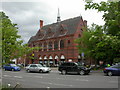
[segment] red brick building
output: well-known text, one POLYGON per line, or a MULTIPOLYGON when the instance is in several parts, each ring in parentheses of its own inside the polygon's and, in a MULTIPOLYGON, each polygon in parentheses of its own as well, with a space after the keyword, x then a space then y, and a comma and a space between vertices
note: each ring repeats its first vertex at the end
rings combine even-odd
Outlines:
POLYGON ((55 66, 61 63, 61 62, 68 61, 72 61, 77 62, 81 60, 80 55, 76 46, 77 44, 73 41, 76 39, 80 37, 81 37, 84 27, 88 26, 87 25, 87 21, 85 20, 83 20, 82 16, 77 16, 79 17, 72 18, 62 21, 61 22, 60 17, 58 14, 57 21, 57 22, 52 24, 43 26, 43 22, 44 21, 40 20, 40 28, 36 34, 36 35, 31 37, 28 43, 30 47, 36 47, 34 46, 43 47, 40 50, 36 51, 34 51, 32 55, 36 58, 34 59, 32 59, 26 58, 26 62, 27 64, 36 63, 41 63, 46 64, 50 66, 55 66))

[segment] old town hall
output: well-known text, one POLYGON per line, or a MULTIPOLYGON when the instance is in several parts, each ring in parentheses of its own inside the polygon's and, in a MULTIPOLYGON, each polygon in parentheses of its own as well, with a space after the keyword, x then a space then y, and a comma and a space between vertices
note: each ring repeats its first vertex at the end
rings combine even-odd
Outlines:
POLYGON ((77 62, 81 60, 81 54, 78 53, 78 50, 76 46, 77 44, 73 41, 76 39, 81 37, 84 29, 87 25, 87 21, 85 20, 83 20, 82 16, 80 16, 72 18, 62 21, 61 21, 59 12, 58 10, 57 22, 52 24, 46 25, 45 26, 43 25, 44 21, 42 20, 40 20, 40 28, 34 37, 33 35, 28 42, 29 47, 41 47, 41 49, 35 51, 31 54, 29 54, 34 56, 34 59, 26 58, 26 64, 36 63, 40 63, 45 64, 49 66, 56 66, 60 64, 61 62, 70 61, 77 62))

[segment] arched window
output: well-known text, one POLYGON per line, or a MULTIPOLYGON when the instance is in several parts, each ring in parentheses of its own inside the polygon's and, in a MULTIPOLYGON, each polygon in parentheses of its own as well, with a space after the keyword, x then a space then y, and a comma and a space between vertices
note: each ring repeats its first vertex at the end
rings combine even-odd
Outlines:
POLYGON ((64 48, 64 40, 61 40, 60 43, 60 48, 64 48))
POLYGON ((58 49, 58 41, 55 41, 54 44, 54 49, 58 49))
POLYGON ((52 42, 49 42, 48 47, 49 50, 52 50, 52 42))
POLYGON ((47 49, 47 43, 45 41, 44 46, 44 51, 48 50, 47 49))
POLYGON ((68 44, 69 46, 71 42, 69 41, 71 40, 68 40, 68 44))
POLYGON ((39 43, 39 47, 40 47, 39 51, 41 51, 43 47, 42 48, 42 43, 39 43))
POLYGON ((35 47, 35 43, 33 43, 33 47, 35 47))
POLYGON ((82 36, 79 34, 78 37, 79 38, 82 36))

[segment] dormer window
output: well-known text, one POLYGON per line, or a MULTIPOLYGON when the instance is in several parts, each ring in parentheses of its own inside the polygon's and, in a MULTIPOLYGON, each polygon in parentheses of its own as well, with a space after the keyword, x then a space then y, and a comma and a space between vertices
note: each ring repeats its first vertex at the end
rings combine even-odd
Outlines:
POLYGON ((67 31, 67 26, 65 25, 61 25, 60 29, 59 30, 60 36, 65 35, 66 35, 67 31))
POLYGON ((41 33, 40 33, 39 36, 39 38, 41 38, 45 35, 41 33))
POLYGON ((44 30, 41 30, 38 34, 38 38, 41 39, 44 37, 44 30))
POLYGON ((52 27, 50 27, 47 32, 47 36, 48 38, 53 37, 54 33, 54 31, 53 33, 51 28, 52 27))
POLYGON ((60 31, 60 34, 64 34, 64 30, 62 28, 60 31))

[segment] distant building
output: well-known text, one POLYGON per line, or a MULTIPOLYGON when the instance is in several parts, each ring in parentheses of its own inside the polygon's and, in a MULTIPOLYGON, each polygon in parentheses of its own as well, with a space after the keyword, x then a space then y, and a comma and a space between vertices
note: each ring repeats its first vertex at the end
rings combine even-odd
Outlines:
POLYGON ((73 62, 71 61, 77 62, 81 60, 81 54, 78 53, 78 50, 76 46, 77 44, 73 41, 76 39, 81 37, 82 35, 83 30, 84 32, 84 27, 88 26, 87 25, 87 21, 85 20, 83 20, 82 16, 77 16, 79 17, 72 18, 62 21, 61 22, 60 16, 58 11, 58 13, 57 22, 52 24, 43 26, 43 22, 44 21, 40 20, 40 28, 36 34, 36 35, 31 37, 28 43, 29 47, 36 47, 34 46, 43 47, 40 50, 36 51, 34 51, 31 55, 30 53, 31 57, 33 54, 34 59, 26 58, 26 62, 27 64, 36 63, 40 63, 45 64, 49 66, 56 66, 61 63, 67 61, 73 62))

